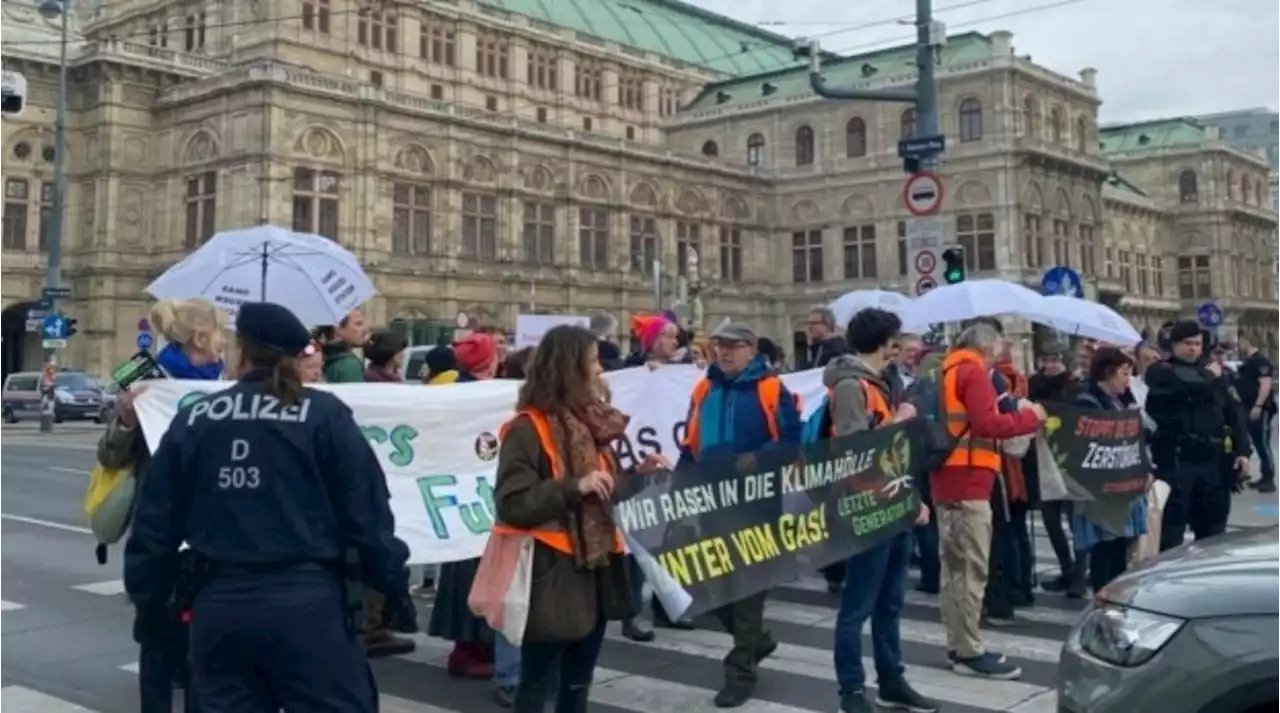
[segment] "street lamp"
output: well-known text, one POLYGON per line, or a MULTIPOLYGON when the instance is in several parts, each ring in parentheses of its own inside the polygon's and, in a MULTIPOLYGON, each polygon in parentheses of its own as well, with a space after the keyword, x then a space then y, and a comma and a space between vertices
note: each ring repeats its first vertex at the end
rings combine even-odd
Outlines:
MULTIPOLYGON (((67 104, 67 54, 68 48, 69 0, 42 0, 39 6, 40 15, 48 19, 60 18, 59 71, 58 94, 55 122, 55 155, 51 213, 46 241, 48 257, 45 294, 49 296, 47 309, 56 314, 56 297, 61 286, 61 260, 66 188, 66 124, 68 111, 67 104)), ((42 397, 42 408, 40 426, 42 432, 53 431, 56 403, 53 385, 49 384, 42 397)), ((56 354, 54 349, 45 349, 46 368, 56 365, 56 354)))

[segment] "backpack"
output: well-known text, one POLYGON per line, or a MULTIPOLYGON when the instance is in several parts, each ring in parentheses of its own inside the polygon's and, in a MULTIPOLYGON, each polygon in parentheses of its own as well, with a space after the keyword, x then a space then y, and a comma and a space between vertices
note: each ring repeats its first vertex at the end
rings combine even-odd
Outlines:
POLYGON ((129 527, 137 490, 137 481, 132 468, 108 469, 97 463, 89 476, 89 484, 84 496, 83 505, 91 531, 98 542, 97 555, 100 563, 105 563, 106 545, 115 544, 123 538, 129 527))
POLYGON ((919 375, 907 390, 906 400, 913 405, 916 411, 916 418, 922 425, 923 465, 926 472, 930 473, 940 469, 955 448, 961 438, 968 430, 967 423, 959 436, 953 436, 947 429, 946 413, 943 403, 942 383, 946 370, 939 366, 919 375))

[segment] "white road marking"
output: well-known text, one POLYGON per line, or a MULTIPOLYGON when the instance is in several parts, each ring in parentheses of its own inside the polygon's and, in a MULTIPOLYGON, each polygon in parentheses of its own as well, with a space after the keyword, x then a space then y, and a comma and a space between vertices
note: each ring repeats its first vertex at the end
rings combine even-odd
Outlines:
POLYGON ((122 579, 116 579, 73 586, 72 588, 81 591, 97 595, 106 596, 113 596, 121 594, 125 592, 125 587, 122 579))
POLYGON ((13 611, 25 608, 25 605, 0 599, 0 612, 13 611))
POLYGON ((91 710, 56 697, 50 696, 22 686, 14 685, 0 687, 0 705, 6 713, 96 713, 91 710))
POLYGON ((0 513, 0 520, 6 520, 40 527, 87 535, 94 535, 91 529, 85 527, 8 513, 0 513))

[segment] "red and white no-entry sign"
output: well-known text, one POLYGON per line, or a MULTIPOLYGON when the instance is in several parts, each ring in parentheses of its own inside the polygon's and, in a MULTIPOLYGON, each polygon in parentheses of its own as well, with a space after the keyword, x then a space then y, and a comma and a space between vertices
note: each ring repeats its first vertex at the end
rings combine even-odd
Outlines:
POLYGON ((944 195, 944 189, 941 179, 937 174, 930 171, 920 171, 910 175, 904 185, 902 192, 902 200, 905 208, 912 214, 916 216, 926 216, 933 215, 939 212, 942 206, 944 195))

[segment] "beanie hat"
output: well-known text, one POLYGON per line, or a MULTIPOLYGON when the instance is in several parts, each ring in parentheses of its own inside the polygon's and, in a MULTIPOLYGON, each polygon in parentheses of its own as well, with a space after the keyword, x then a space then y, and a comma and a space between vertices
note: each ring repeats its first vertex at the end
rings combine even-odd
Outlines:
POLYGON ((459 369, 469 374, 475 374, 492 364, 497 359, 497 346, 492 336, 479 333, 473 333, 452 344, 459 369))
POLYGON ((1169 339, 1171 343, 1176 343, 1202 334, 1202 329, 1196 321, 1190 320, 1181 320, 1174 324, 1170 330, 1169 339))
POLYGON ((664 317, 655 317, 646 325, 640 335, 641 350, 646 353, 651 350, 664 329, 672 323, 664 317))

